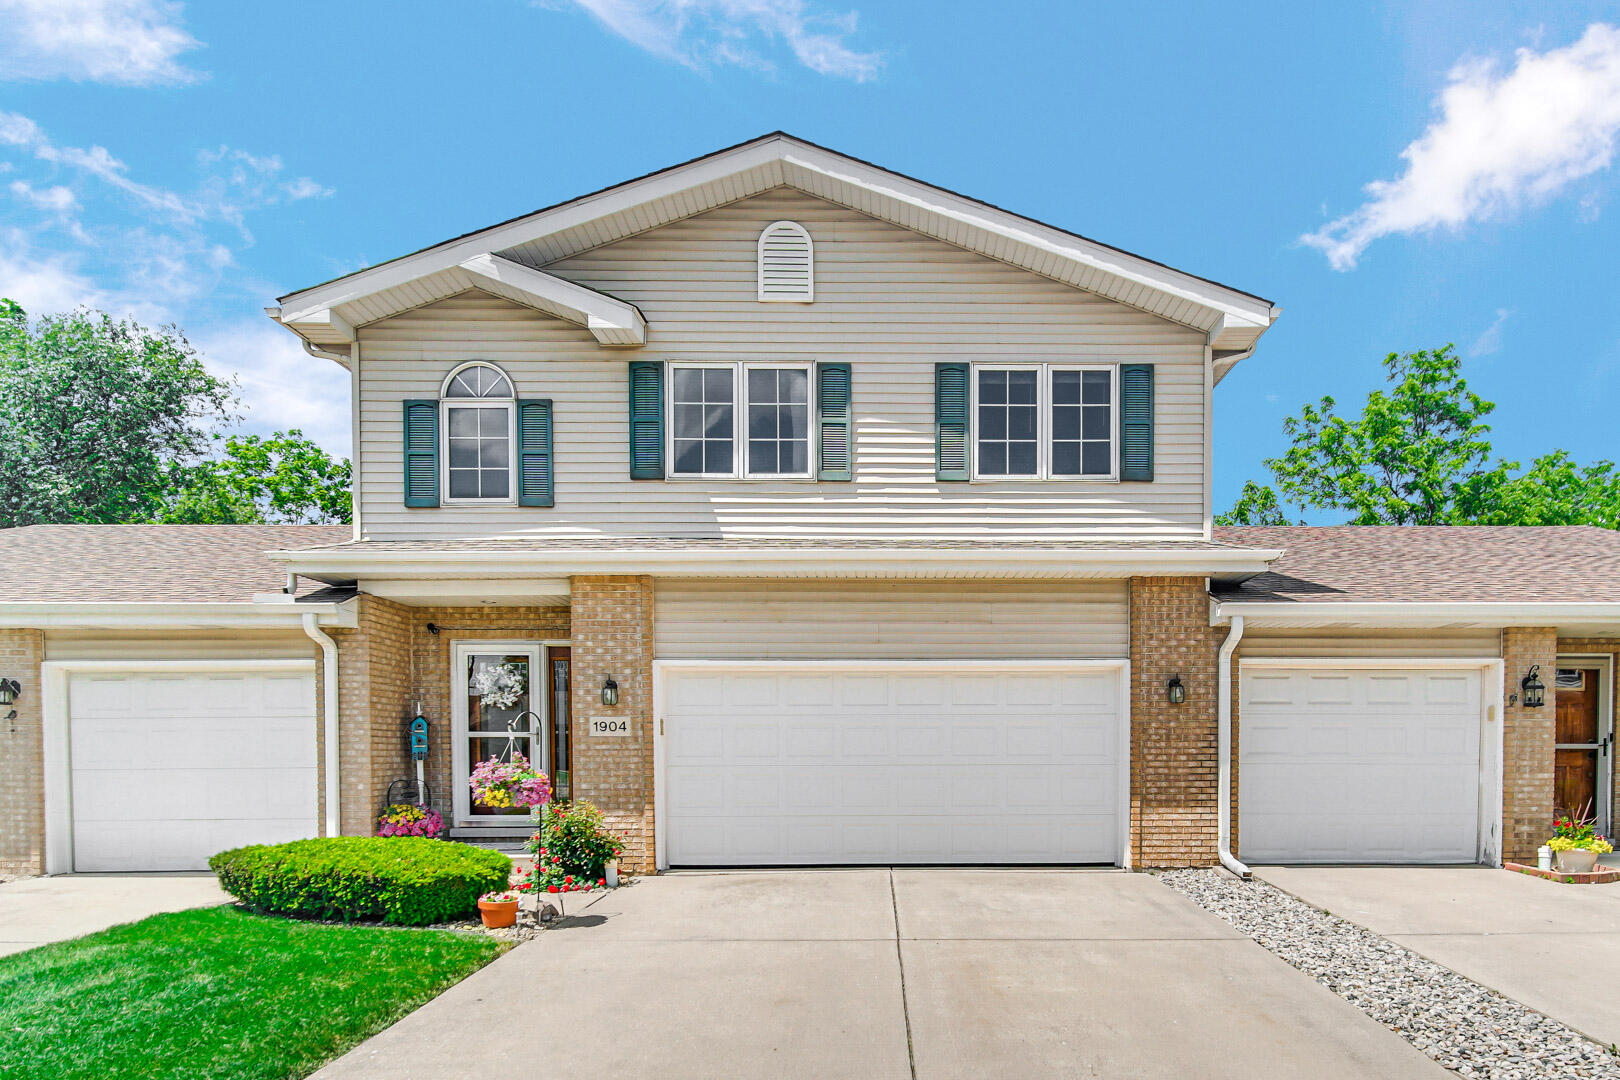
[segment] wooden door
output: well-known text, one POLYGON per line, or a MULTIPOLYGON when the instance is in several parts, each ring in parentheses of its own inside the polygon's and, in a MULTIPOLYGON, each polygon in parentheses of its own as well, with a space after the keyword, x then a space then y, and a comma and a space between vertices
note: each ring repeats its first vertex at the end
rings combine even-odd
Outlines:
POLYGON ((1555 770, 1555 800, 1559 814, 1590 816, 1598 815, 1598 773, 1600 749, 1599 671, 1592 669, 1563 668, 1558 670, 1555 688, 1556 731, 1555 770))

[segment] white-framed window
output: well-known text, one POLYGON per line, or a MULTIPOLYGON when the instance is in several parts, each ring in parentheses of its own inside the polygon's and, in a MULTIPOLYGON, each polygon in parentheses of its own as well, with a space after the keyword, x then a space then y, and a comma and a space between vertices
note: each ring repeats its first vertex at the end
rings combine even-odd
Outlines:
POLYGON ((812 365, 804 362, 670 363, 668 438, 669 475, 674 478, 805 479, 811 477, 811 419, 813 403, 812 365))
POLYGON ((975 365, 972 370, 974 479, 1065 479, 1110 480, 1117 479, 1117 366, 1058 363, 975 365))
POLYGON ((513 463, 515 448, 515 392, 511 380, 497 368, 485 362, 475 361, 459 366, 448 375, 442 388, 440 406, 444 448, 441 480, 447 503, 508 503, 513 501, 513 463))

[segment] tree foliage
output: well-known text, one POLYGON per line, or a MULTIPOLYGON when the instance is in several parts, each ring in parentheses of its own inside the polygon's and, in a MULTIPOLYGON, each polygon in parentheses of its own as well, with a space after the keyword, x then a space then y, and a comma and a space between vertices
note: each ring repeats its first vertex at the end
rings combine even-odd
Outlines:
POLYGON ((153 329, 88 309, 44 317, 32 325, 18 304, 0 297, 0 528, 43 523, 118 523, 171 522, 216 523, 348 521, 349 462, 331 457, 296 431, 268 436, 221 436, 220 429, 239 420, 234 385, 209 373, 195 350, 176 327, 153 329))
POLYGON ((1483 421, 1496 407, 1468 389, 1454 346, 1385 357, 1386 387, 1372 391, 1359 415, 1343 416, 1330 396, 1283 421, 1291 445, 1281 456, 1265 460, 1275 487, 1248 481, 1234 506, 1216 519, 1219 524, 1288 524, 1282 502, 1346 514, 1350 524, 1473 525, 1593 525, 1620 528, 1620 476, 1608 460, 1581 467, 1560 449, 1544 454, 1521 471, 1521 463, 1493 457, 1489 425, 1483 421))

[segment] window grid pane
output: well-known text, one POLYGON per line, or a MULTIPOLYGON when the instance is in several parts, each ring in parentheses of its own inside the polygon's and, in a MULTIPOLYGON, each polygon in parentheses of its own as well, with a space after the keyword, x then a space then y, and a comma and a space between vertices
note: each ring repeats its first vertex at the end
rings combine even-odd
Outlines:
POLYGON ((1039 371, 1025 369, 1005 370, 983 369, 978 372, 978 447, 980 476, 1034 477, 1039 475, 1039 371))
POLYGON ((1106 476, 1112 474, 1112 378, 1108 371, 1068 369, 1052 371, 1052 415, 1051 472, 1053 476, 1106 476))
POLYGON ((749 368, 747 372, 749 397, 748 404, 748 472, 757 475, 805 475, 809 466, 808 370, 801 368, 749 368))
POLYGON ((729 474, 733 471, 734 401, 733 370, 728 368, 686 368, 676 367, 672 378, 673 433, 672 472, 677 475, 729 474))
POLYGON ((507 408, 455 406, 447 409, 448 494, 451 499, 505 499, 510 497, 510 418, 507 408))

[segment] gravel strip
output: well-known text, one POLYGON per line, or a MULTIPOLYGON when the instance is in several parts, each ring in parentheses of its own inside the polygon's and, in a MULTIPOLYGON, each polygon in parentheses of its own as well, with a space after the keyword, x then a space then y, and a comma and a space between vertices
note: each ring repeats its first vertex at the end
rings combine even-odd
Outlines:
POLYGON ((1444 1067, 1466 1077, 1512 1080, 1620 1077, 1620 1060, 1608 1049, 1571 1028, 1363 928, 1308 905, 1259 880, 1246 883, 1214 870, 1177 870, 1159 874, 1162 881, 1400 1035, 1444 1067))

